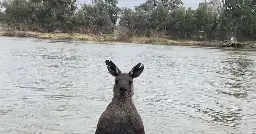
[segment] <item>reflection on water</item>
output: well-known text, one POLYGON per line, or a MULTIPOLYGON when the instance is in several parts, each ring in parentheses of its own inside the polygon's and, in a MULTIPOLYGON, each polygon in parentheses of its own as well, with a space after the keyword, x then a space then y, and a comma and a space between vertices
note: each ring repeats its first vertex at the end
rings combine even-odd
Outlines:
POLYGON ((119 66, 122 71, 128 71, 138 62, 142 62, 145 66, 145 70, 141 76, 135 80, 135 93, 134 100, 137 108, 143 119, 147 134, 168 134, 172 133, 187 134, 194 134, 205 133, 209 134, 250 133, 256 133, 256 94, 255 90, 256 84, 256 54, 252 51, 226 51, 215 49, 196 48, 172 46, 128 44, 92 44, 83 42, 42 40, 22 38, 11 38, 1 37, 2 43, 0 47, 0 79, 0 133, 84 133, 89 134, 94 133, 98 119, 112 98, 112 91, 113 77, 108 74, 104 61, 107 59, 111 59, 119 66))
MULTIPOLYGON (((229 96, 234 97, 241 100, 246 100, 251 98, 247 98, 250 93, 254 90, 255 85, 255 81, 253 81, 253 77, 256 75, 255 68, 255 60, 246 53, 248 52, 229 52, 228 55, 231 55, 221 63, 225 64, 224 65, 220 71, 219 73, 223 76, 220 89, 218 91, 223 94, 229 96)), ((217 121, 234 126, 241 124, 243 121, 243 109, 241 108, 243 104, 239 103, 241 104, 235 107, 237 108, 227 107, 227 113, 225 114, 224 112, 220 111, 216 113, 217 117, 215 117, 216 121, 217 121)))
POLYGON ((246 56, 248 55, 243 55, 242 53, 238 53, 239 56, 230 58, 225 61, 226 65, 223 69, 222 75, 224 73, 228 74, 229 77, 225 77, 224 84, 225 87, 228 88, 228 91, 219 91, 221 92, 229 95, 233 95, 234 97, 245 98, 247 97, 247 91, 249 88, 247 83, 249 83, 252 81, 252 77, 256 74, 255 73, 253 69, 255 65, 254 66, 253 60, 251 60, 246 56))

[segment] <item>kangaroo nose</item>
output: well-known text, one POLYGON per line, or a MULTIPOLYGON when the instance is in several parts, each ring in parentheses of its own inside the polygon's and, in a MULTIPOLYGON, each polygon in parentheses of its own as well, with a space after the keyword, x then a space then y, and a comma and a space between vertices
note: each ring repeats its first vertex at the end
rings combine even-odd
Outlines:
POLYGON ((127 91, 127 89, 125 88, 120 88, 120 91, 125 92, 123 91, 127 91))

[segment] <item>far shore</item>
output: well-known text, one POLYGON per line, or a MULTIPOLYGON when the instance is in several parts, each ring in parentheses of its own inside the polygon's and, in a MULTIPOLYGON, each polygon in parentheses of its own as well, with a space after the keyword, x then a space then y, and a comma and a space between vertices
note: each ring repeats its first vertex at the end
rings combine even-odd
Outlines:
MULTIPOLYGON (((219 43, 221 42, 219 41, 205 41, 207 42, 200 41, 182 40, 176 41, 178 40, 171 40, 166 38, 146 37, 131 37, 127 39, 121 39, 115 35, 97 35, 93 34, 69 33, 43 33, 39 32, 23 31, 0 31, 0 36, 17 37, 31 37, 41 39, 65 40, 78 40, 85 41, 106 42, 121 42, 128 43, 149 44, 169 45, 188 46, 192 46, 211 47, 230 47, 230 45, 228 46, 224 43, 224 45, 219 43)), ((245 42, 240 42, 237 44, 247 44, 242 46, 244 47, 242 48, 256 48, 256 43, 253 41, 249 41, 245 42)))
POLYGON ((198 41, 192 41, 184 40, 180 41, 172 40, 164 38, 148 37, 131 37, 128 39, 123 40, 114 35, 98 35, 92 34, 70 33, 45 33, 26 31, 0 31, 0 36, 19 37, 32 37, 42 39, 64 40, 76 40, 87 41, 106 42, 121 42, 130 43, 147 44, 151 44, 170 45, 194 45, 202 43, 198 41))

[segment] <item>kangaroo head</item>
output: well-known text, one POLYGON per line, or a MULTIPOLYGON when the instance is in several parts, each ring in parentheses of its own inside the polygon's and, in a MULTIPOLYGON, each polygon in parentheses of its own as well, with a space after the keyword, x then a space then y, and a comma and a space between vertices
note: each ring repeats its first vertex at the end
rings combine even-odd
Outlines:
POLYGON ((115 81, 113 90, 114 94, 114 97, 126 98, 127 97, 132 97, 134 89, 133 86, 133 79, 138 77, 142 73, 144 69, 144 65, 140 63, 133 67, 129 73, 122 73, 119 69, 112 61, 108 60, 106 60, 106 62, 107 68, 110 74, 115 77, 115 81))

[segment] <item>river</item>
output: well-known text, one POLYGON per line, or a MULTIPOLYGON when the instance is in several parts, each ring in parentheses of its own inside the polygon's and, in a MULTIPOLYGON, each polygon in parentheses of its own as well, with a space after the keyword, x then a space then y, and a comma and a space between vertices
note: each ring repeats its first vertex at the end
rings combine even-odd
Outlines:
POLYGON ((72 41, 56 41, 27 38, 0 37, 0 133, 7 134, 39 133, 52 134, 93 134, 100 116, 111 100, 113 95, 112 90, 114 79, 108 72, 105 63, 105 59, 112 59, 122 72, 127 72, 140 61, 145 65, 144 71, 134 82, 135 91, 134 102, 144 122, 146 134, 246 134, 256 133, 256 51, 228 50, 182 46, 151 45, 116 43, 99 43, 72 41))

